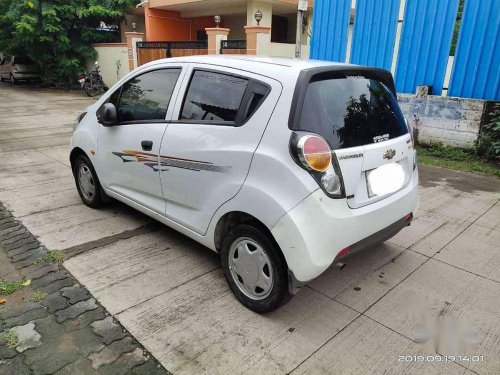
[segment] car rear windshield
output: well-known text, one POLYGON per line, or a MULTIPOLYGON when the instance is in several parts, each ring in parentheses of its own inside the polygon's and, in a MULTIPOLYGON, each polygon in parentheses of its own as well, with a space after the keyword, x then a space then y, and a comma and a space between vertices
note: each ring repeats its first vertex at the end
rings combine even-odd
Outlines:
POLYGON ((34 64, 34 63, 29 57, 21 56, 16 56, 14 59, 14 63, 24 65, 22 64, 27 65, 34 64))
POLYGON ((321 135, 328 141, 333 150, 370 144, 398 137, 408 133, 405 121, 395 97, 385 85, 378 81, 358 76, 354 77, 341 78, 312 81, 307 88, 299 124, 299 130, 308 131, 321 135))

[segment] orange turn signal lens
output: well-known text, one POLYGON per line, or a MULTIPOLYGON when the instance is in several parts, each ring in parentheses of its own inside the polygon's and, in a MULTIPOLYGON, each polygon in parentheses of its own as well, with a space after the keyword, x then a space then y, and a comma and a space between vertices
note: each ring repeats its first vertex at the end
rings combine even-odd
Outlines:
POLYGON ((301 138, 298 143, 299 154, 299 158, 303 165, 315 171, 324 172, 330 167, 332 160, 331 150, 328 144, 321 137, 312 135, 306 135, 301 138))

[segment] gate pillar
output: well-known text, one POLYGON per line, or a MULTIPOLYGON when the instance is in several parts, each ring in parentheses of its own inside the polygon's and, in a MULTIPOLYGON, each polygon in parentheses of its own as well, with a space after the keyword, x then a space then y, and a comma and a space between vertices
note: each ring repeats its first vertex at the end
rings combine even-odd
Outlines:
POLYGON ((138 53, 136 43, 144 40, 144 33, 136 32, 125 32, 126 42, 127 40, 128 56, 129 70, 131 71, 138 67, 138 53))

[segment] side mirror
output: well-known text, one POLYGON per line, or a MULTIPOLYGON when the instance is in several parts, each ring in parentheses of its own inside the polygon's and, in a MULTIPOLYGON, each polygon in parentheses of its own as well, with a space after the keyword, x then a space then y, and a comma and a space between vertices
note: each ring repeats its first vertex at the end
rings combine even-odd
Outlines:
POLYGON ((96 115, 98 122, 102 124, 104 126, 111 126, 115 124, 116 124, 118 116, 117 115, 117 111, 115 106, 111 103, 105 103, 97 110, 96 115))

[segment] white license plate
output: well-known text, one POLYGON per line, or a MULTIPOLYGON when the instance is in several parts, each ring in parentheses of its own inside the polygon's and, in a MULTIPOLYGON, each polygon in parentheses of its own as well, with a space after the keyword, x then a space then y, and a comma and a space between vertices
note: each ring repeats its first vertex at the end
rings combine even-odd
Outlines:
POLYGON ((79 79, 78 81, 81 85, 82 84, 85 82, 85 79, 81 78, 83 79, 79 79))
POLYGON ((406 178, 404 169, 399 163, 389 163, 381 166, 375 169, 366 172, 366 175, 369 197, 377 196, 381 196, 393 193, 399 190, 403 187, 406 178))

